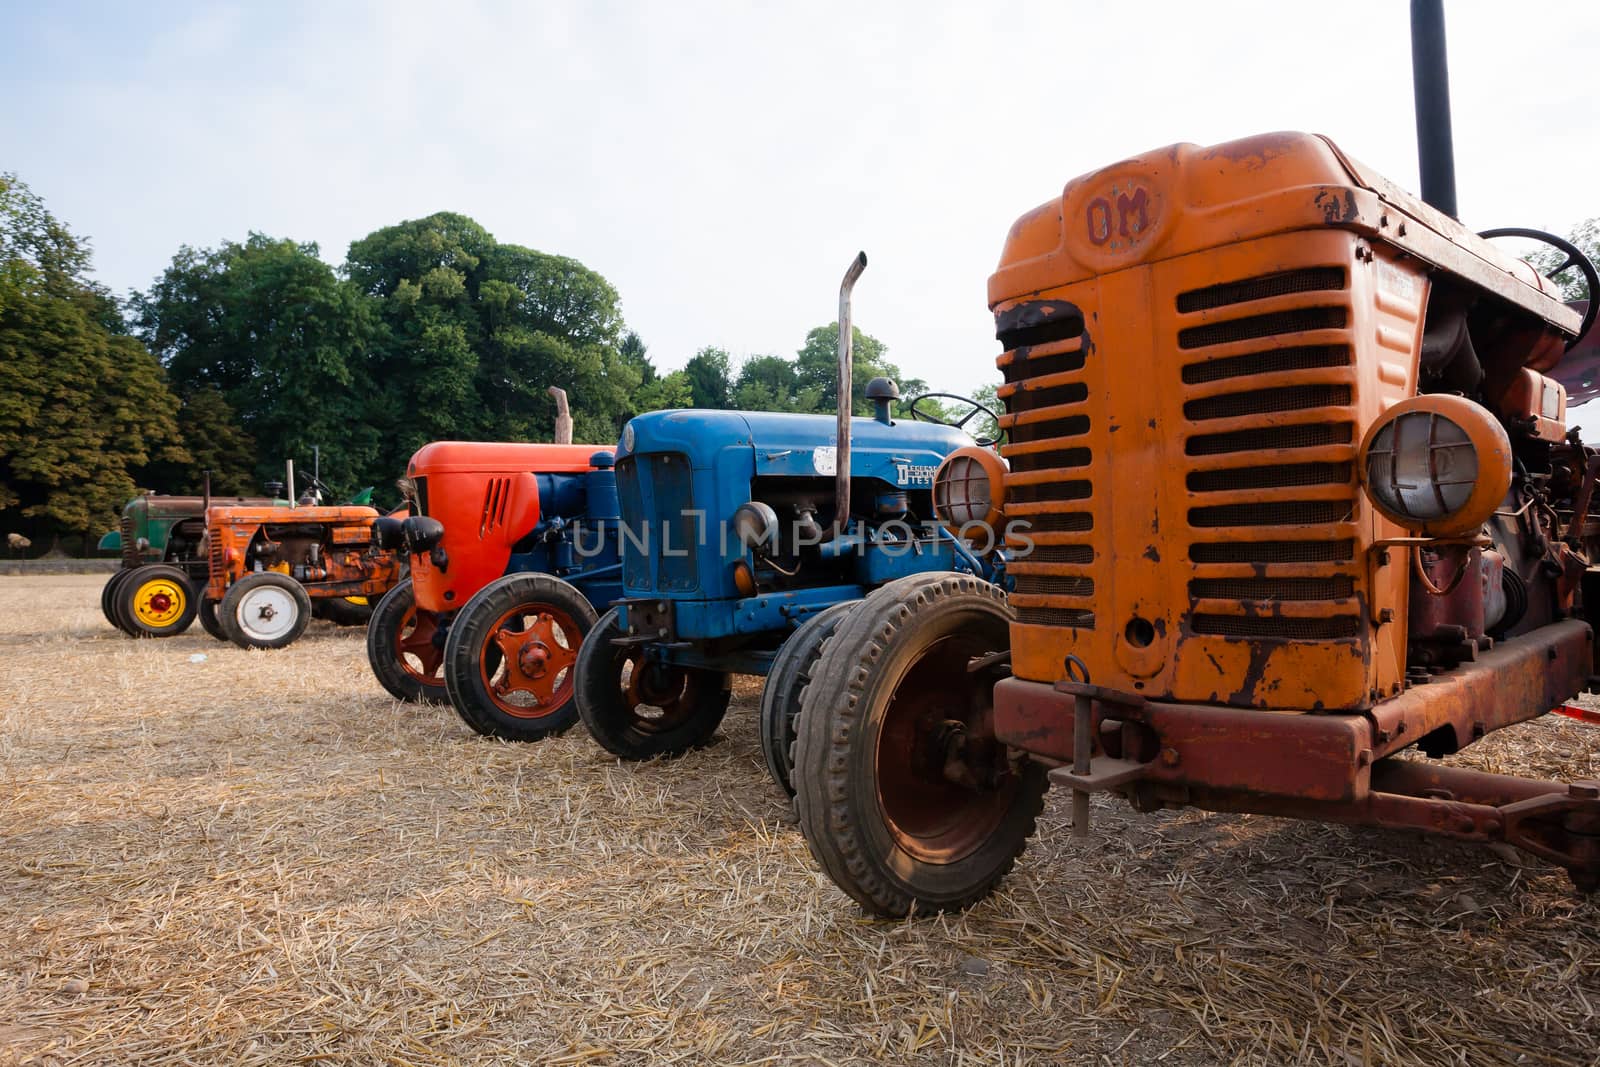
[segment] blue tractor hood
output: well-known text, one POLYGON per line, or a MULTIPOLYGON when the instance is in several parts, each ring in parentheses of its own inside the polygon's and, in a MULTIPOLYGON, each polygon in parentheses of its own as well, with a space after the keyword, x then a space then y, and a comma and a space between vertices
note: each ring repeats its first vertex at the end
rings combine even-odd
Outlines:
MULTIPOLYGON (((695 470, 719 467, 718 458, 733 447, 753 450, 754 475, 761 477, 834 477, 836 470, 836 421, 835 416, 703 409, 673 409, 637 415, 625 426, 617 455, 619 461, 631 454, 669 452, 685 454, 695 470)), ((851 424, 851 478, 872 478, 902 489, 930 489, 936 468, 950 452, 973 441, 962 430, 906 419, 887 425, 872 418, 854 417, 851 424)))

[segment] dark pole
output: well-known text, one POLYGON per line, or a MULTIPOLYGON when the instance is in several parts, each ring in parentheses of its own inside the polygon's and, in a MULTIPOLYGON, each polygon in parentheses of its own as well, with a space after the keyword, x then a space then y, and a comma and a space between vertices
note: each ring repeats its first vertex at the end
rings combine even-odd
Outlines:
POLYGON ((1443 4, 1443 0, 1411 0, 1411 32, 1414 91, 1422 200, 1452 217, 1458 217, 1443 4))

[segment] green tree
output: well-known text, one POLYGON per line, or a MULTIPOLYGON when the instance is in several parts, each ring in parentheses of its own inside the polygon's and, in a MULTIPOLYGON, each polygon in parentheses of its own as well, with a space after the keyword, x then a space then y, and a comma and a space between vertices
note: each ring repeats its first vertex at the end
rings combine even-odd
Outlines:
POLYGON ((451 212, 385 227, 352 244, 345 269, 350 281, 377 304, 380 329, 374 346, 375 420, 383 428, 384 456, 390 467, 401 468, 413 450, 438 437, 548 440, 553 430, 554 406, 546 391, 551 385, 566 389, 572 406, 575 440, 613 442, 641 387, 657 378, 641 339, 624 331, 619 295, 605 278, 573 259, 500 242, 471 219, 451 212))
MULTIPOLYGON (((1600 264, 1600 217, 1587 219, 1574 227, 1567 236, 1568 240, 1582 250, 1591 261, 1600 264)), ((1575 267, 1570 267, 1555 277, 1561 296, 1566 301, 1600 298, 1600 294, 1589 295, 1582 272, 1575 267)), ((1533 247, 1525 259, 1543 274, 1548 274, 1567 260, 1566 254, 1552 247, 1540 244, 1533 247)))
POLYGON ((196 494, 203 492, 208 470, 212 492, 219 495, 258 495, 262 490, 257 470, 258 449, 253 439, 245 432, 221 391, 210 385, 203 385, 182 398, 177 417, 178 428, 190 458, 186 462, 153 464, 140 479, 170 492, 196 494))
POLYGON ((819 386, 802 386, 797 371, 796 362, 772 354, 747 358, 733 387, 733 407, 744 410, 766 410, 792 412, 814 412, 822 409, 822 391, 819 386))
POLYGON ((635 403, 630 415, 656 410, 693 407, 693 391, 689 377, 685 371, 677 370, 643 383, 635 395, 635 403))
POLYGON ((688 361, 684 368, 690 387, 693 407, 724 409, 730 407, 732 387, 731 382, 731 358, 728 352, 722 349, 708 346, 702 349, 688 361))
MULTIPOLYGON (((486 274, 485 260, 495 241, 477 222, 458 214, 443 212, 377 230, 350 245, 345 265, 346 277, 378 308, 378 325, 369 366, 374 385, 367 402, 368 418, 383 433, 378 465, 389 471, 402 470, 411 453, 433 439, 474 437, 485 433, 489 419, 478 403, 482 378, 498 382, 508 379, 503 352, 496 367, 480 368, 480 352, 487 338, 483 317, 476 306, 486 274)), ((524 294, 503 278, 488 291, 491 310, 509 322, 524 294)), ((502 343, 514 347, 516 339, 507 336, 502 343)), ((510 411, 503 409, 501 422, 510 419, 510 411)), ((531 392, 538 383, 525 383, 531 392)))
MULTIPOLYGON (((837 409, 837 360, 838 326, 837 322, 809 330, 796 359, 796 374, 800 388, 817 390, 817 406, 812 410, 833 411, 837 409)), ((852 326, 853 411, 858 415, 870 414, 872 409, 865 397, 865 387, 874 377, 886 377, 895 381, 903 397, 910 398, 928 390, 927 383, 920 379, 902 377, 898 367, 887 359, 888 349, 884 343, 852 326)), ((903 403, 897 410, 903 413, 906 409, 903 403)))
MULTIPOLYGON (((998 440, 1000 436, 999 423, 980 412, 966 428, 976 439, 998 440)), ((1005 415, 1005 407, 997 396, 998 385, 994 383, 987 383, 976 390, 972 395, 973 399, 982 404, 997 415, 1005 415)))
POLYGON ((88 532, 113 522, 126 500, 137 492, 135 474, 154 464, 186 462, 175 420, 178 405, 158 362, 138 341, 121 332, 119 308, 104 288, 89 281, 90 248, 49 213, 43 202, 12 174, 0 174, 0 510, 17 509, 39 533, 88 532))
MULTIPOLYGON (((226 408, 238 413, 239 428, 257 447, 254 470, 259 479, 277 473, 286 459, 309 463, 313 446, 321 446, 327 480, 340 492, 374 480, 379 468, 388 482, 392 468, 380 463, 385 427, 372 417, 375 390, 370 355, 376 327, 371 301, 319 258, 317 246, 252 234, 242 244, 229 242, 212 251, 183 247, 150 290, 132 301, 138 331, 150 349, 160 355, 181 394, 199 398, 200 409, 188 412, 192 435, 220 431, 226 439, 214 444, 225 453, 236 453, 246 438, 216 422, 226 408), (222 408, 205 395, 207 389, 221 396, 222 408)), ((220 461, 224 479, 237 485, 244 477, 231 462, 220 461)))
POLYGON ((648 384, 656 380, 657 372, 647 355, 647 347, 636 332, 630 331, 623 336, 618 348, 619 352, 625 364, 632 366, 640 371, 643 383, 648 384))

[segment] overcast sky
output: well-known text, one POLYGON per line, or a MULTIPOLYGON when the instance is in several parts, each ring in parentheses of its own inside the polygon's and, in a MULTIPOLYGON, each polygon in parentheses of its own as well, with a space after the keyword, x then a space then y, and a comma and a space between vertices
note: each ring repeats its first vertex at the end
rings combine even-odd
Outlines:
MULTIPOLYGON (((1116 2, 996 3, 503 3, 39 4, 0 0, 0 170, 13 170, 94 246, 98 276, 119 293, 149 286, 181 243, 207 247, 254 231, 318 243, 326 260, 339 265, 350 242, 378 227, 445 209, 474 217, 499 239, 577 258, 612 281, 658 366, 678 367, 701 346, 792 355, 810 327, 833 320, 839 277, 858 247, 872 262, 856 293, 857 324, 886 342, 904 372, 959 391, 996 378, 984 287, 1011 221, 1085 171, 1179 140, 1207 144, 1279 128, 1321 132, 1407 188, 1417 188, 1406 0, 1329 3, 1116 2)), ((1567 228, 1597 213, 1600 2, 1447 2, 1460 208, 1468 225, 1567 228)))

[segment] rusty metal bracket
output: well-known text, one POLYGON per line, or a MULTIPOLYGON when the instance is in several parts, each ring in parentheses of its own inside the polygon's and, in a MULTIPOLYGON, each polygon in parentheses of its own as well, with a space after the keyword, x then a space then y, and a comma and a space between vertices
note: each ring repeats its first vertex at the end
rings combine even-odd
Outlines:
POLYGON ((1049 772, 1049 778, 1054 783, 1086 794, 1092 792, 1114 790, 1144 777, 1149 767, 1148 763, 1102 756, 1094 760, 1092 770, 1080 772, 1073 768, 1055 768, 1049 772))

